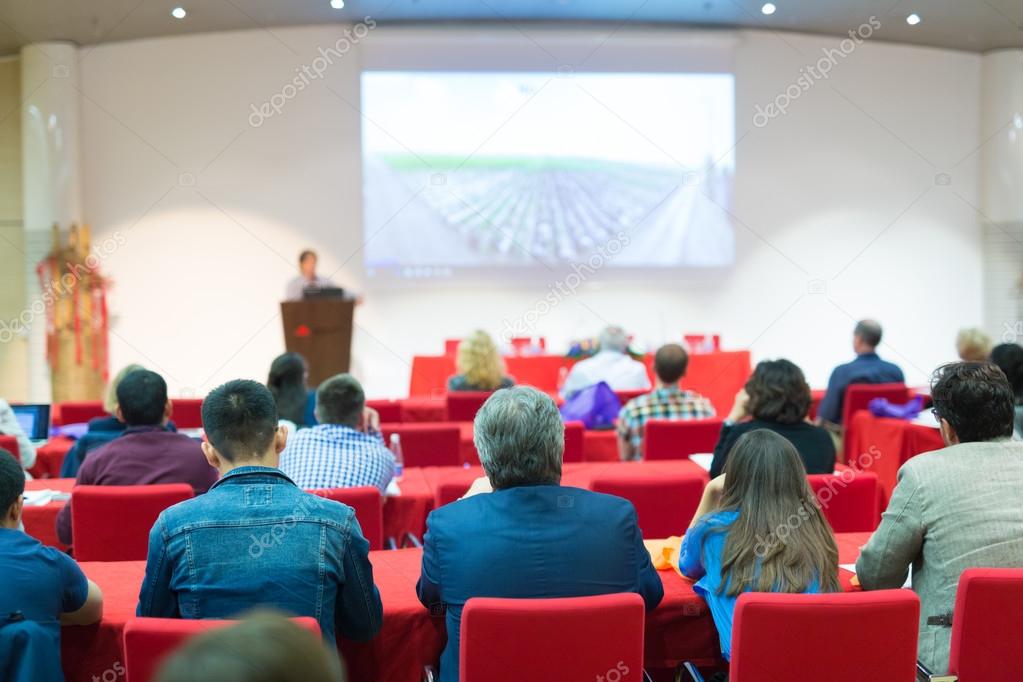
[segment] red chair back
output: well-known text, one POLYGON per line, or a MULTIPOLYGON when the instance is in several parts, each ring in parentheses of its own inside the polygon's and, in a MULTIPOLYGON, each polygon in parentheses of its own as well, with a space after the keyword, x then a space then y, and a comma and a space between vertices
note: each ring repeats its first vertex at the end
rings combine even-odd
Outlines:
POLYGON ((847 468, 832 474, 816 474, 808 476, 809 483, 817 497, 826 518, 836 533, 855 532, 873 532, 880 522, 879 513, 879 502, 880 488, 877 476, 874 472, 863 471, 847 468))
POLYGON ((683 420, 650 419, 645 423, 642 442, 643 458, 647 460, 686 459, 692 454, 713 452, 719 438, 723 423, 722 419, 707 419, 683 420))
POLYGON ((394 423, 398 423, 403 421, 401 405, 398 401, 391 399, 380 399, 378 400, 366 400, 366 406, 377 411, 381 422, 394 423))
POLYGON ((473 421, 477 412, 492 393, 488 391, 451 391, 446 394, 447 421, 473 421))
POLYGON ((172 400, 172 420, 177 428, 184 429, 193 429, 202 428, 202 423, 201 408, 203 401, 202 399, 183 398, 176 398, 172 400))
POLYGON ((858 411, 868 409, 870 401, 876 398, 884 398, 893 403, 899 404, 909 402, 909 389, 902 383, 888 383, 886 384, 852 384, 847 387, 843 401, 842 419, 843 431, 843 452, 847 460, 850 455, 847 431, 848 427, 852 422, 853 415, 858 411))
POLYGON ((634 592, 586 597, 539 599, 512 599, 474 598, 467 601, 462 614, 460 641, 460 681, 509 682, 527 680, 642 679, 645 614, 643 599, 634 592), (509 641, 515 641, 517 646, 506 646, 509 641))
POLYGON ((537 351, 542 352, 546 350, 546 338, 542 337, 511 337, 510 342, 511 348, 516 355, 528 355, 537 351))
POLYGON ((584 449, 585 429, 582 422, 573 421, 565 423, 565 434, 564 438, 565 442, 563 458, 563 462, 580 462, 584 461, 584 449))
POLYGON ((445 339, 444 346, 444 355, 454 358, 457 356, 458 348, 461 342, 461 339, 445 339))
MULTIPOLYGON (((187 639, 207 631, 237 624, 235 620, 196 620, 153 618, 131 618, 125 625, 123 631, 125 682, 150 682, 166 657, 184 644, 187 639)), ((298 617, 290 620, 318 637, 322 635, 317 621, 310 617, 298 617)))
POLYGON ((379 490, 371 485, 351 488, 314 489, 306 491, 318 496, 333 500, 352 507, 364 535, 369 542, 370 550, 382 550, 384 546, 383 527, 382 498, 379 490))
POLYGON ((8 452, 20 463, 21 462, 20 455, 20 447, 15 436, 5 435, 0 435, 0 449, 6 450, 8 452))
POLYGON ((700 502, 707 481, 703 475, 657 471, 646 474, 632 473, 603 473, 593 478, 590 488, 595 492, 613 495, 629 500, 635 507, 640 528, 644 538, 652 539, 684 534, 700 502))
POLYGON ((405 467, 442 466, 457 466, 461 465, 460 454, 461 430, 457 424, 439 423, 401 423, 399 424, 382 424, 381 428, 385 443, 390 444, 391 435, 397 433, 400 439, 405 467))
POLYGON ((644 395, 650 392, 650 390, 644 389, 633 389, 631 390, 623 390, 615 391, 616 395, 623 406, 633 399, 642 395, 644 395))
POLYGON ((76 486, 72 489, 71 512, 75 557, 79 561, 133 561, 146 559, 150 531, 160 513, 168 507, 193 497, 192 486, 182 483, 127 486, 76 486))
POLYGON ((71 401, 58 403, 52 422, 56 425, 63 425, 85 423, 94 418, 108 416, 101 401, 71 401))
MULTIPOLYGON (((1020 679, 1018 652, 1023 643, 1023 635, 1014 619, 1023 607, 1023 569, 970 568, 961 574, 957 590, 952 625, 949 674, 957 675, 960 682, 1013 682, 1020 679)), ((931 671, 940 674, 945 671, 931 671)))
POLYGON ((440 507, 458 500, 467 492, 472 483, 469 479, 463 480, 454 479, 450 480, 443 480, 439 482, 436 488, 434 502, 436 507, 440 507))
POLYGON ((766 680, 808 680, 808 671, 814 671, 813 678, 837 682, 860 682, 867 680, 911 681, 915 679, 918 623, 920 603, 916 594, 909 590, 897 589, 865 592, 817 594, 745 593, 740 595, 735 609, 729 682, 762 682, 766 680))

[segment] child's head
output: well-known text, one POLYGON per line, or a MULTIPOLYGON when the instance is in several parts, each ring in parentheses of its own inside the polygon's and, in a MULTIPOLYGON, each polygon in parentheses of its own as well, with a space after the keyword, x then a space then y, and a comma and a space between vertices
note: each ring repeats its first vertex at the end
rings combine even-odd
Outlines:
POLYGON ((817 580, 821 591, 837 591, 837 549, 831 528, 821 512, 796 449, 787 439, 770 430, 759 429, 748 433, 739 439, 729 454, 724 471, 725 479, 720 507, 739 511, 739 516, 729 529, 722 564, 722 573, 731 580, 726 582, 728 595, 736 595, 747 589, 764 592, 803 592, 817 580))

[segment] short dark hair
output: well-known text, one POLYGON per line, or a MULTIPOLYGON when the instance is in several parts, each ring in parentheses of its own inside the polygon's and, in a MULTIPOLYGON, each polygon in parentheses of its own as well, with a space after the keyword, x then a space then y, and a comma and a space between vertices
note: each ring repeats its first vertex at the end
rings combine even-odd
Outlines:
POLYGON ((880 324, 873 320, 862 320, 857 323, 854 331, 854 335, 860 338, 863 342, 875 349, 881 342, 882 336, 882 328, 880 324))
POLYGON ((1023 402, 1023 347, 1014 343, 1003 343, 993 348, 990 357, 990 361, 999 367, 1005 374, 1013 390, 1017 403, 1023 402))
POLYGON ((202 404, 202 423, 209 443, 229 461, 234 462, 240 459, 260 458, 265 454, 273 442, 278 426, 277 409, 272 395, 266 387, 256 381, 239 379, 228 382, 216 388, 207 395, 202 404))
POLYGON ((688 366, 688 355, 682 346, 674 343, 662 345, 654 356, 653 368, 660 381, 666 384, 673 384, 680 380, 685 374, 688 366))
POLYGON ((748 410, 754 418, 786 424, 797 424, 806 418, 812 401, 810 388, 800 368, 789 360, 779 359, 759 362, 745 386, 749 397, 748 410))
POLYGON ((299 264, 303 263, 308 257, 318 258, 317 254, 314 250, 306 249, 299 254, 299 264))
POLYGON ((935 372, 931 388, 931 395, 937 415, 948 422, 954 430, 960 442, 979 442, 1009 437, 1013 434, 1015 410, 1015 396, 1007 378, 1001 369, 989 362, 960 362, 943 365, 935 372))
POLYGON ((365 406, 365 394, 359 382, 351 374, 343 373, 329 378, 320 384, 316 393, 316 417, 320 423, 336 424, 354 427, 358 424, 365 406))
POLYGON ((0 449, 0 515, 6 515, 14 503, 24 494, 25 484, 25 473, 20 464, 13 454, 4 449, 0 449))
POLYGON ((116 390, 118 406, 125 422, 128 426, 150 426, 162 424, 167 400, 167 386, 162 376, 150 370, 140 369, 129 373, 123 377, 116 390))

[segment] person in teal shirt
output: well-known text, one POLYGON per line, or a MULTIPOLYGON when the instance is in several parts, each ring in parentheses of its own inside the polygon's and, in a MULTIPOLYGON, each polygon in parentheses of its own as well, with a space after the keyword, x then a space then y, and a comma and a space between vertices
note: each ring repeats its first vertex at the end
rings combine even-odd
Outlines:
POLYGON ((788 440, 772 431, 759 428, 740 437, 728 457, 724 474, 712 480, 706 488, 692 523, 681 542, 679 571, 697 581, 693 588, 707 603, 718 632, 723 657, 730 661, 733 614, 738 595, 746 591, 765 592, 810 593, 839 591, 837 549, 832 530, 821 512, 796 449, 788 440))

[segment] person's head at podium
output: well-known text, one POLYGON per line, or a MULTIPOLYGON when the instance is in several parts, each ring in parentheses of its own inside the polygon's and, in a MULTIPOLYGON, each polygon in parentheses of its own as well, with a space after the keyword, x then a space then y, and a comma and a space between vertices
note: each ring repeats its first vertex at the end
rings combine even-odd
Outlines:
POLYGON ((298 256, 299 275, 287 283, 286 300, 298 300, 302 299, 306 290, 317 290, 338 287, 328 278, 317 275, 318 255, 313 249, 303 249, 298 256))

